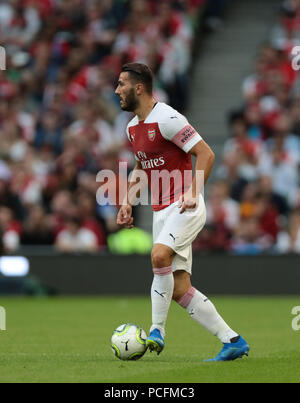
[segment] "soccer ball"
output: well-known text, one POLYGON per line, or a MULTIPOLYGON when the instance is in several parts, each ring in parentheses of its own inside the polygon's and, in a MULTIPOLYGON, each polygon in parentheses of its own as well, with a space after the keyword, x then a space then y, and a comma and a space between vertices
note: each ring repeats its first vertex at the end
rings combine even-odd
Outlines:
POLYGON ((133 324, 128 323, 121 325, 116 329, 114 331, 111 338, 111 347, 116 357, 122 360, 137 360, 141 358, 144 354, 146 350, 146 343, 147 335, 145 331, 140 327, 133 324))

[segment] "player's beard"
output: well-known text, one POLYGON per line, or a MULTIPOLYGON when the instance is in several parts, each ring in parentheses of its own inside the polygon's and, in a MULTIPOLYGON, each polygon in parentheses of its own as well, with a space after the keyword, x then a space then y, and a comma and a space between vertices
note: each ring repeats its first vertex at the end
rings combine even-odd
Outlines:
POLYGON ((130 91, 126 97, 127 98, 123 98, 123 107, 121 104, 121 109, 125 111, 132 112, 133 112, 137 109, 138 105, 138 101, 136 97, 135 98, 134 88, 131 88, 130 91))

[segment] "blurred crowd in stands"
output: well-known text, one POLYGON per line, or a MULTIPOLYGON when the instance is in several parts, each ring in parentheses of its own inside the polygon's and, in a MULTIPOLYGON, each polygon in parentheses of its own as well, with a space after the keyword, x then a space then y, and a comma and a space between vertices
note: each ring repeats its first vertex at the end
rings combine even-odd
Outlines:
POLYGON ((136 61, 147 63, 155 73, 155 95, 158 100, 170 102, 178 111, 183 111, 187 98, 189 69, 191 64, 193 43, 199 20, 199 12, 207 0, 2 0, 0 4, 0 45, 6 51, 6 70, 0 70, 0 228, 4 253, 13 253, 22 245, 53 245, 64 252, 101 250, 107 246, 107 236, 116 232, 119 228, 116 224, 117 208, 109 205, 101 206, 96 203, 96 192, 99 186, 95 178, 99 170, 108 168, 116 171, 119 161, 127 161, 130 167, 135 164, 126 139, 125 128, 132 115, 120 110, 119 101, 114 92, 122 64, 136 61))
MULTIPOLYGON (((167 102, 182 113, 187 102, 189 85, 188 80, 200 12, 209 0, 5 0, 0 2, 0 45, 6 50, 6 70, 0 70, 0 229, 4 253, 14 253, 22 245, 53 245, 62 252, 80 251, 87 252, 98 251, 107 248, 109 236, 118 234, 119 228, 116 224, 117 207, 97 204, 95 195, 100 184, 96 182, 96 173, 102 169, 117 170, 118 161, 126 161, 132 168, 134 161, 125 135, 125 128, 132 115, 120 110, 119 101, 114 92, 122 64, 135 61, 147 63, 155 73, 155 95, 158 100, 167 102)), ((274 28, 270 41, 261 47, 256 58, 253 74, 245 79, 242 87, 244 102, 240 109, 231 112, 228 121, 230 137, 225 143, 222 164, 215 169, 217 180, 206 188, 207 204, 207 224, 194 243, 194 250, 205 252, 226 252, 244 254, 300 252, 300 201, 299 178, 300 152, 300 74, 292 68, 291 49, 300 43, 300 0, 283 1, 279 22, 274 28)), ((207 27, 212 30, 219 26, 222 11, 228 0, 212 0, 207 11, 207 27)), ((119 241, 112 237, 112 242, 115 246, 119 241)))
POLYGON ((194 245, 194 250, 228 252, 239 254, 282 253, 300 253, 300 142, 300 72, 292 67, 292 49, 300 44, 300 0, 288 0, 283 2, 278 23, 273 29, 269 42, 262 45, 257 54, 253 74, 245 79, 242 86, 243 104, 239 110, 230 112, 228 121, 230 137, 224 144, 222 163, 217 169, 217 180, 207 191, 207 206, 208 214, 207 225, 198 237, 194 245))

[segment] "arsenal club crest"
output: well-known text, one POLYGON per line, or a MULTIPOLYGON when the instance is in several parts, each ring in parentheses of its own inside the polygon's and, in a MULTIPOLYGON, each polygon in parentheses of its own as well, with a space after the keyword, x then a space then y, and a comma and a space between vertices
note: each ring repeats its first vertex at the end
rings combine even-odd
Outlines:
POLYGON ((148 137, 150 141, 154 141, 156 133, 155 129, 149 129, 148 132, 148 137))

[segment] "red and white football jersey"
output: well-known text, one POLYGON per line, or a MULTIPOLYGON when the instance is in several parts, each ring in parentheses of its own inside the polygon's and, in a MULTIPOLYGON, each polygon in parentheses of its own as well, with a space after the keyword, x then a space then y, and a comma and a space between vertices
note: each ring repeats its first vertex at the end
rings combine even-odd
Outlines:
POLYGON ((135 157, 141 163, 142 169, 146 172, 151 193, 152 205, 154 211, 161 210, 179 199, 179 198, 190 186, 192 182, 192 165, 191 156, 189 152, 195 144, 199 142, 202 138, 183 115, 165 103, 158 102, 144 121, 139 121, 136 115, 129 123, 126 130, 128 138, 132 145, 135 157), (164 177, 169 178, 169 180, 164 180, 164 177))

